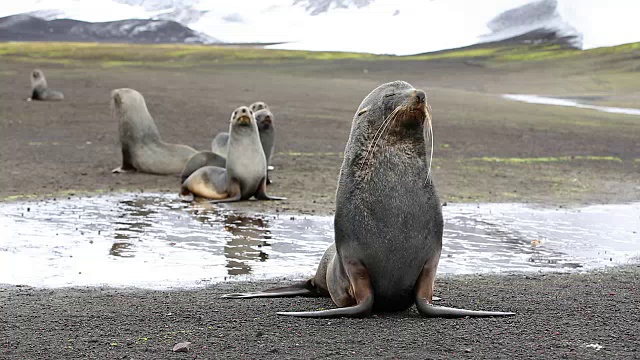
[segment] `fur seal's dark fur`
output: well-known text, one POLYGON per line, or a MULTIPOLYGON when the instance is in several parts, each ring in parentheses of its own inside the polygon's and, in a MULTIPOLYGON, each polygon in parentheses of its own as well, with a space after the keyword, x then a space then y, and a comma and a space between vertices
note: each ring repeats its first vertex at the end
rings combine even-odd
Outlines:
POLYGON ((149 113, 143 96, 137 90, 122 88, 111 91, 111 104, 113 115, 119 123, 119 137, 122 153, 122 165, 112 171, 116 173, 130 171, 136 171, 155 174, 178 174, 182 172, 188 159, 197 152, 189 146, 177 144, 171 144, 163 142, 153 119, 149 113))
POLYGON ((43 72, 38 69, 36 69, 31 72, 30 78, 32 91, 31 95, 30 100, 55 101, 59 101, 64 99, 64 96, 62 92, 54 90, 48 88, 47 82, 43 72))
POLYGON ((489 316, 513 315, 513 313, 474 311, 436 306, 432 305, 435 275, 442 247, 443 219, 441 207, 430 173, 430 153, 427 146, 431 133, 431 119, 425 93, 402 81, 396 81, 379 86, 364 99, 354 116, 350 135, 345 151, 336 194, 335 243, 325 252, 314 278, 292 286, 245 294, 229 294, 224 297, 235 298, 292 296, 330 296, 339 308, 319 311, 277 313, 283 315, 306 317, 366 316, 372 311, 398 311, 406 309, 415 303, 421 314, 434 317, 489 316))

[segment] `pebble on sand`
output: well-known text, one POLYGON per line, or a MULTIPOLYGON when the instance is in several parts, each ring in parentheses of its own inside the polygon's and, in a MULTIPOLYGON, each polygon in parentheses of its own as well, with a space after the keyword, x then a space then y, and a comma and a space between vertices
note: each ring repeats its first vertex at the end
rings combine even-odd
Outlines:
POLYGON ((190 348, 191 344, 191 342, 180 342, 182 343, 177 343, 173 348, 173 352, 188 352, 190 348))

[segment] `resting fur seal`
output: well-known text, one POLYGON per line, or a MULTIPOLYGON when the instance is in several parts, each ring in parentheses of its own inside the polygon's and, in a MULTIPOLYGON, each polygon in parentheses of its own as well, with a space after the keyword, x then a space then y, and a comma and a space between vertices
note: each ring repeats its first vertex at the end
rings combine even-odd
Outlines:
POLYGON ((180 174, 188 160, 197 151, 187 145, 171 144, 163 142, 153 119, 149 113, 143 96, 138 91, 127 88, 112 90, 111 97, 111 106, 113 115, 119 122, 119 137, 123 158, 121 166, 113 170, 114 174, 129 171, 136 171, 155 174, 180 174))
POLYGON ((54 90, 48 88, 46 79, 43 72, 38 69, 34 69, 30 76, 32 92, 31 96, 28 100, 56 101, 64 100, 64 96, 62 92, 54 90))
POLYGON ((226 159, 212 152, 208 151, 202 151, 192 155, 188 160, 181 174, 181 182, 183 182, 194 172, 198 169, 205 166, 215 166, 224 168, 226 165, 226 159))
POLYGON ((442 209, 430 173, 430 152, 427 145, 432 139, 430 110, 426 102, 426 94, 402 80, 384 84, 375 89, 364 99, 353 118, 351 132, 345 151, 336 196, 336 211, 334 220, 335 242, 325 253, 313 278, 288 287, 271 289, 255 293, 227 294, 228 298, 300 296, 329 296, 339 308, 319 311, 299 312, 279 312, 280 315, 307 317, 362 317, 373 311, 402 311, 416 303, 419 313, 431 317, 497 316, 515 315, 511 313, 465 310, 433 305, 434 280, 442 246, 443 224, 442 209))
POLYGON ((259 137, 257 125, 252 111, 246 105, 238 108, 232 113, 230 121, 228 149, 225 168, 213 166, 206 166, 197 170, 182 183, 181 195, 185 196, 190 194, 210 199, 214 202, 229 202, 249 199, 254 196, 259 200, 280 200, 285 198, 270 196, 266 194, 266 175, 267 171, 266 160, 259 137))

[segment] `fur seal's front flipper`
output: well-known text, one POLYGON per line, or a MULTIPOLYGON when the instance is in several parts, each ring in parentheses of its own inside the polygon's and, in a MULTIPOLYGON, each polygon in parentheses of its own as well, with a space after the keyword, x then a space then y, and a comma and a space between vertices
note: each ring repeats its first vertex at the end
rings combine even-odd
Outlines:
POLYGON ((419 312, 423 315, 429 317, 453 318, 466 317, 482 317, 505 316, 512 316, 516 313, 507 312, 477 311, 432 305, 435 276, 440 254, 437 254, 434 258, 430 259, 424 267, 418 279, 416 286, 416 305, 419 312))
POLYGON ((266 184, 267 186, 266 178, 263 178, 259 187, 255 195, 255 198, 259 200, 285 200, 288 198, 284 197, 281 197, 269 195, 266 192, 266 184))
POLYGON ((297 296, 310 297, 314 297, 323 296, 315 288, 311 280, 306 280, 290 286, 274 288, 252 293, 234 293, 222 295, 222 298, 242 299, 249 298, 263 298, 286 297, 293 297, 297 296))
POLYGON ((367 269, 359 260, 355 259, 342 260, 335 256, 328 261, 326 271, 327 283, 332 300, 341 308, 317 311, 299 312, 277 312, 278 315, 301 317, 325 318, 330 317, 364 317, 372 312, 374 301, 374 295, 370 275, 367 269))

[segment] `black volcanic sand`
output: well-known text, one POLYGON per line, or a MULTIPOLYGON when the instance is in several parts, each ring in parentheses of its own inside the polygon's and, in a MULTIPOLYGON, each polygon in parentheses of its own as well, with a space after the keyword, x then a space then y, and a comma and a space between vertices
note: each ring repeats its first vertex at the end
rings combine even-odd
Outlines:
POLYGON ((220 299, 220 295, 228 292, 251 291, 275 285, 271 283, 241 284, 224 284, 194 291, 153 291, 130 289, 79 288, 50 290, 21 287, 9 287, 0 290, 0 359, 44 359, 77 358, 117 359, 266 358, 407 358, 430 359, 469 358, 631 359, 640 357, 640 266, 628 266, 605 271, 569 275, 554 274, 463 276, 439 277, 436 293, 444 298, 443 304, 478 309, 515 311, 518 315, 509 318, 451 319, 431 319, 420 317, 415 308, 399 313, 376 314, 364 319, 300 319, 277 316, 275 311, 320 309, 334 306, 328 298, 251 299, 247 300, 220 299), (172 353, 173 345, 184 341, 192 342, 189 353, 172 353), (598 350, 588 345, 603 347, 598 350))

